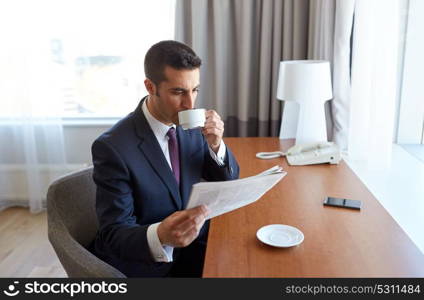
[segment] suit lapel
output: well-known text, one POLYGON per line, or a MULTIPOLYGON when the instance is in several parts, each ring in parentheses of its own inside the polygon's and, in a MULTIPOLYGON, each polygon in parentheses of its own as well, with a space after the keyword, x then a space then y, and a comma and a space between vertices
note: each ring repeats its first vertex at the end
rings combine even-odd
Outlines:
POLYGON ((182 201, 177 183, 170 167, 157 140, 146 119, 142 111, 142 104, 145 100, 142 100, 135 111, 134 116, 136 131, 140 139, 139 148, 147 160, 169 190, 172 196, 174 203, 179 210, 183 209, 182 201))

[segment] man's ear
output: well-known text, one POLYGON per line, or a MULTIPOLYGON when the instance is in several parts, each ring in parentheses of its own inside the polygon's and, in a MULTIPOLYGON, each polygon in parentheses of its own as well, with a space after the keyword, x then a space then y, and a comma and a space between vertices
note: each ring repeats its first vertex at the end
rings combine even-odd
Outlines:
POLYGON ((144 81, 144 83, 145 87, 149 94, 150 95, 156 95, 157 91, 156 89, 157 89, 156 85, 149 79, 147 77, 144 81))

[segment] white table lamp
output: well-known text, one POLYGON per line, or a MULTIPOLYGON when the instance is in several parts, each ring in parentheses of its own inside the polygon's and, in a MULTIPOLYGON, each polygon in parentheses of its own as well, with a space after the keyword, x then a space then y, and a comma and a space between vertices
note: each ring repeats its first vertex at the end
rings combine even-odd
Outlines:
MULTIPOLYGON (((332 98, 332 90, 330 64, 328 61, 316 60, 295 60, 291 61, 281 61, 280 65, 277 92, 277 98, 286 101, 295 101, 300 105, 296 137, 296 144, 303 144, 327 141, 326 125, 324 103, 328 100, 332 98)), ((281 131, 283 130, 283 126, 281 126, 281 131)))

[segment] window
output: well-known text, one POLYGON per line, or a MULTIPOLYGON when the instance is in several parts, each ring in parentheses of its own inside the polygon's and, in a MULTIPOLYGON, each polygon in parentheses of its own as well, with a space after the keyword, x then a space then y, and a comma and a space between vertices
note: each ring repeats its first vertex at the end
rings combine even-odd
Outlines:
POLYGON ((82 0, 64 1, 18 1, 0 5, 0 25, 5 33, 2 43, 8 45, 8 52, 4 55, 0 78, 10 82, 0 88, 0 92, 7 103, 1 113, 0 117, 20 115, 19 111, 23 106, 32 105, 31 113, 43 115, 48 114, 64 117, 74 118, 121 117, 134 110, 141 97, 146 94, 143 83, 144 77, 143 62, 145 53, 151 45, 161 40, 174 39, 175 0, 147 1, 129 1, 125 0, 101 1, 86 1, 82 0))
POLYGON ((399 122, 397 134, 397 142, 403 145, 405 149, 424 163, 424 86, 422 82, 422 71, 424 68, 424 58, 422 54, 424 51, 424 37, 422 34, 422 28, 424 28, 424 2, 419 0, 409 0, 409 5, 405 7, 403 14, 406 19, 403 38, 404 45, 403 58, 403 65, 402 69, 399 113, 399 122))

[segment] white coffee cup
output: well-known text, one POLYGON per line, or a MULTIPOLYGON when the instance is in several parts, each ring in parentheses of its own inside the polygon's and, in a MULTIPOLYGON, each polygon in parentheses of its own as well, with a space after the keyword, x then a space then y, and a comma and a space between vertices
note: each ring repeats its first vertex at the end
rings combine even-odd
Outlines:
POLYGON ((184 130, 190 129, 198 127, 203 127, 205 123, 206 118, 205 115, 206 110, 204 109, 188 109, 190 110, 180 111, 178 114, 179 121, 179 125, 181 125, 184 130))

